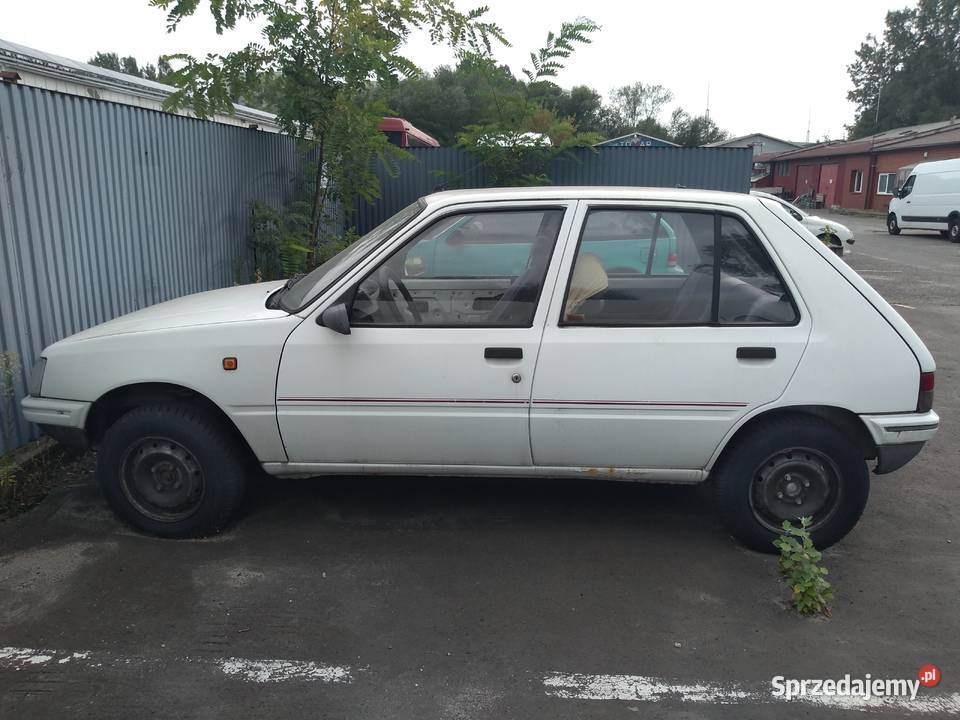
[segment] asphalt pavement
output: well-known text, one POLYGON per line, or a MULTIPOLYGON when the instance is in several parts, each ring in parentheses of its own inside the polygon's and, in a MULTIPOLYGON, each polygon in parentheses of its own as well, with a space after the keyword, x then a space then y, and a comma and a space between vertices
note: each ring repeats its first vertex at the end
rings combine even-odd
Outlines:
POLYGON ((960 248, 934 234, 887 235, 880 219, 836 216, 857 234, 847 261, 896 306, 928 344, 938 361, 936 403, 943 429, 916 460, 898 473, 875 478, 866 514, 848 539, 823 554, 837 592, 831 617, 803 618, 789 610, 774 558, 744 550, 726 534, 715 517, 705 488, 622 484, 593 481, 341 478, 315 481, 262 481, 252 488, 239 521, 222 536, 198 541, 167 541, 141 536, 118 524, 88 481, 56 491, 36 509, 0 525, 0 718, 358 718, 751 718, 944 717, 960 711, 960 544, 957 429, 960 418, 960 248), (771 696, 771 678, 913 677, 928 662, 943 670, 939 686, 921 689, 917 700, 884 703, 785 701, 771 696))

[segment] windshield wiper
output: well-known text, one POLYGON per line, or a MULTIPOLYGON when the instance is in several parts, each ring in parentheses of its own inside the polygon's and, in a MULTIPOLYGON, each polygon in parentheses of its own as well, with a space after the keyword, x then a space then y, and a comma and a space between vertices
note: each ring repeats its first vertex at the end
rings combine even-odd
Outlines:
POLYGON ((282 308, 282 304, 280 301, 281 296, 295 284, 304 277, 306 276, 307 272, 299 272, 287 279, 283 286, 271 294, 267 301, 266 306, 270 309, 282 308))
POLYGON ((284 287, 284 291, 290 288, 300 280, 306 276, 307 272, 298 272, 292 276, 285 282, 284 287))

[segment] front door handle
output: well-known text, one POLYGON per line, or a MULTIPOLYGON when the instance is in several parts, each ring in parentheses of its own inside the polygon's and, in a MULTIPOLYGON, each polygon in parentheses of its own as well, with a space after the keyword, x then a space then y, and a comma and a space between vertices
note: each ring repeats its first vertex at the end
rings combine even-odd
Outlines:
POLYGON ((736 353, 737 359, 748 359, 752 360, 763 359, 776 359, 776 348, 772 347, 738 347, 736 353))
POLYGON ((487 359, 516 359, 518 360, 523 358, 523 353, 522 348, 516 347, 487 347, 484 351, 484 357, 487 359))

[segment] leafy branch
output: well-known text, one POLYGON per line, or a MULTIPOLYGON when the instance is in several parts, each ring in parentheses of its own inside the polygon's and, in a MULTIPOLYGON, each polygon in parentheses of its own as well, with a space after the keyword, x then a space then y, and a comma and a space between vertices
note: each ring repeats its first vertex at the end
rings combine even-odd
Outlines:
POLYGON ((571 22, 564 22, 559 33, 549 32, 544 46, 538 50, 530 53, 531 68, 523 68, 522 72, 531 83, 544 81, 552 82, 546 79, 556 77, 559 71, 563 69, 564 65, 563 61, 569 59, 575 49, 575 44, 588 44, 592 42, 590 35, 600 29, 600 25, 589 19, 582 16, 571 22))

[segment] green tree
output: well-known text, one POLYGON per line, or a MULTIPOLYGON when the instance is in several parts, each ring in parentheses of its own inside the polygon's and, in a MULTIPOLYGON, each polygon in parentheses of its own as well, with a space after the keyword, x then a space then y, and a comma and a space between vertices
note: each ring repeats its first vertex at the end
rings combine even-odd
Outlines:
POLYGON ((169 63, 163 58, 159 58, 156 65, 147 63, 141 67, 135 57, 131 56, 120 57, 116 52, 98 52, 88 61, 91 65, 158 82, 166 82, 166 77, 171 71, 169 63))
POLYGON ((218 34, 233 29, 240 20, 253 20, 262 26, 262 42, 250 44, 238 51, 199 58, 181 54, 169 57, 181 64, 169 78, 179 89, 168 99, 167 108, 189 106, 200 116, 233 111, 232 98, 244 96, 260 88, 263 74, 279 75, 276 116, 283 129, 310 147, 313 171, 310 209, 305 244, 313 247, 325 222, 325 210, 333 200, 350 209, 357 197, 372 199, 379 195, 379 184, 372 165, 377 160, 391 167, 403 153, 376 129, 385 109, 380 103, 367 102, 366 92, 369 82, 394 83, 401 77, 417 77, 421 71, 401 50, 413 30, 425 30, 433 43, 445 42, 481 54, 489 54, 492 41, 506 42, 499 26, 484 20, 485 7, 462 12, 449 0, 151 0, 151 4, 168 11, 168 31, 175 31, 182 20, 195 14, 203 3, 208 9, 218 34))
POLYGON ((390 112, 403 117, 420 129, 432 135, 443 145, 454 145, 458 135, 467 125, 494 122, 498 116, 498 104, 524 97, 524 83, 513 76, 508 67, 498 64, 487 56, 464 53, 455 67, 443 66, 436 68, 433 72, 387 84, 380 83, 367 88, 370 100, 381 102, 388 107, 390 112))
POLYGON ((558 155, 576 147, 587 147, 602 139, 597 134, 579 132, 573 120, 559 117, 542 99, 553 95, 553 79, 563 67, 563 62, 570 57, 576 45, 590 43, 590 35, 600 27, 588 18, 579 18, 575 21, 562 23, 560 33, 549 32, 544 46, 530 55, 530 67, 522 69, 528 83, 520 85, 520 92, 499 93, 496 80, 504 70, 491 60, 474 54, 470 60, 485 70, 489 81, 485 89, 495 113, 492 121, 469 124, 458 136, 458 145, 475 155, 486 169, 490 183, 496 186, 547 184, 549 180, 546 171, 550 161, 558 155))
POLYGON ((706 115, 692 116, 681 108, 677 108, 671 115, 670 124, 670 135, 674 143, 687 147, 698 147, 709 143, 718 142, 729 138, 729 133, 719 128, 711 118, 706 115))
POLYGON ((888 12, 882 39, 869 34, 855 54, 855 60, 847 69, 853 86, 847 98, 856 105, 855 122, 847 128, 851 138, 855 139, 900 126, 944 120, 960 114, 960 0, 920 0, 916 6, 888 12))
POLYGON ((637 127, 646 122, 653 121, 658 122, 662 112, 673 99, 673 94, 670 90, 659 84, 644 85, 641 81, 614 89, 610 96, 610 106, 622 119, 625 125, 632 127, 637 127))

